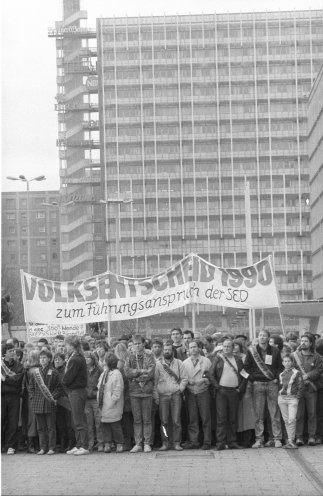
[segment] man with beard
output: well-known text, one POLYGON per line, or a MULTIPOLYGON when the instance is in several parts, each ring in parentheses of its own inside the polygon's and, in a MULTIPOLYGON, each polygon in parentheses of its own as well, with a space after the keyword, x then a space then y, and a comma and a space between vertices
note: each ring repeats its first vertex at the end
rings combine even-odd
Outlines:
POLYGON ((15 355, 15 347, 11 344, 4 344, 2 347, 1 372, 1 429, 3 435, 5 429, 5 436, 2 437, 8 455, 12 455, 15 454, 17 439, 20 404, 20 397, 22 390, 22 384, 24 372, 22 364, 14 359, 15 355))
POLYGON ((323 366, 322 359, 319 354, 314 351, 315 347, 314 337, 310 333, 302 335, 300 347, 292 354, 295 364, 295 368, 301 372, 304 383, 304 389, 303 394, 299 401, 296 420, 296 446, 304 446, 303 434, 305 417, 305 410, 307 411, 308 445, 313 446, 316 444, 315 439, 317 423, 316 413, 317 393, 317 382, 323 372, 323 366))
POLYGON ((278 381, 280 372, 283 370, 281 356, 278 348, 269 345, 270 334, 265 328, 259 332, 258 339, 258 345, 252 345, 248 350, 245 361, 244 366, 248 378, 253 384, 253 398, 256 417, 255 429, 256 441, 252 448, 264 448, 264 423, 265 409, 266 401, 268 407, 274 440, 274 448, 282 448, 281 438, 282 434, 280 416, 280 412, 278 404, 278 381))
POLYGON ((174 445, 174 449, 178 451, 182 450, 180 445, 181 439, 181 414, 182 394, 186 387, 188 380, 187 374, 184 366, 182 362, 174 357, 173 342, 170 340, 164 344, 163 351, 163 358, 156 363, 155 376, 155 390, 157 402, 159 402, 159 411, 161 422, 161 428, 162 446, 159 451, 164 451, 168 449, 169 442, 169 438, 172 438, 174 445), (172 421, 172 433, 169 432, 170 421, 172 421))

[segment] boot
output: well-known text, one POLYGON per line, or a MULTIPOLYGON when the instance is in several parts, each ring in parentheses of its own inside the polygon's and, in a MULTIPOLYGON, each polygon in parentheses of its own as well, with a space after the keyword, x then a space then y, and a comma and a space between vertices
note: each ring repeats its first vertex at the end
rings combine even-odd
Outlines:
POLYGON ((28 437, 27 448, 27 453, 33 454, 37 453, 37 450, 35 449, 34 438, 32 437, 28 437))

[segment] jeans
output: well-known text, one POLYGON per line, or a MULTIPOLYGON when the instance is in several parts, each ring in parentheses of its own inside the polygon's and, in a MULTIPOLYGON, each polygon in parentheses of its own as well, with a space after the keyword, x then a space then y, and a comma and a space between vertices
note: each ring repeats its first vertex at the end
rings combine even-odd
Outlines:
POLYGON ((278 383, 274 383, 273 381, 267 382, 255 381, 253 384, 253 399, 256 418, 255 429, 256 440, 264 441, 264 423, 265 405, 267 400, 267 404, 270 417, 274 440, 281 440, 282 436, 280 416, 280 411, 278 405, 278 383))
POLYGON ((299 401, 296 422, 296 438, 303 439, 303 435, 305 415, 305 409, 307 410, 308 432, 308 436, 314 438, 316 434, 316 429, 317 423, 316 414, 317 392, 310 392, 307 390, 305 390, 302 397, 299 401))
POLYGON ((285 425, 289 442, 294 442, 295 440, 296 423, 296 419, 297 413, 299 400, 295 397, 284 395, 279 395, 278 399, 278 403, 285 425))
POLYGON ((188 431, 189 441, 197 446, 199 443, 198 439, 199 433, 199 415, 201 418, 204 437, 203 443, 207 445, 211 445, 211 423, 210 400, 210 395, 209 390, 204 391, 200 393, 196 394, 191 393, 188 389, 185 393, 187 403, 189 420, 188 427, 188 431))
POLYGON ((50 413, 35 413, 38 433, 39 437, 39 441, 40 449, 45 451, 50 450, 55 450, 56 444, 56 415, 55 411, 50 413))
POLYGON ((227 441, 228 445, 237 441, 236 430, 237 432, 237 420, 239 401, 239 396, 237 390, 234 388, 230 388, 220 387, 216 395, 217 428, 217 444, 223 444, 227 441))
POLYGON ((122 429, 121 420, 118 421, 109 423, 103 422, 102 424, 102 428, 103 440, 104 444, 111 444, 113 440, 116 444, 123 444, 124 442, 124 438, 122 429))
POLYGON ((101 421, 98 405, 98 402, 96 398, 92 399, 87 399, 85 407, 85 413, 87 420, 88 431, 89 441, 89 449, 93 449, 94 445, 95 437, 95 433, 98 446, 102 446, 103 444, 101 421))
POLYGON ((134 433, 135 443, 139 446, 142 442, 144 438, 144 444, 150 444, 152 431, 151 413, 152 409, 152 396, 146 397, 142 397, 130 396, 132 410, 134 422, 134 433))
POLYGON ((5 394, 1 396, 1 427, 2 433, 5 432, 5 444, 7 448, 15 448, 17 443, 18 424, 19 420, 20 404, 20 396, 16 395, 5 394))
POLYGON ((84 449, 88 449, 88 434, 87 421, 85 413, 85 407, 87 395, 86 388, 82 389, 77 389, 69 391, 68 396, 70 401, 71 407, 72 422, 75 430, 76 444, 77 448, 83 447, 84 449))
POLYGON ((161 423, 161 434, 162 442, 165 443, 169 442, 170 437, 174 443, 177 444, 181 442, 181 410, 182 400, 180 391, 170 395, 159 395, 159 412, 161 423), (172 419, 172 435, 169 433, 170 421, 172 419), (164 427, 166 431, 166 436, 163 428, 164 427))

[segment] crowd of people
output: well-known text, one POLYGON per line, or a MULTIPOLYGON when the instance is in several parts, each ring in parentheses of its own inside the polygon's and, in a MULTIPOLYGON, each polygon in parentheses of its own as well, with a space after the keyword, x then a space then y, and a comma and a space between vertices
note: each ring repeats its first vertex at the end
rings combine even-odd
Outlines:
POLYGON ((55 336, 50 344, 44 337, 33 343, 23 343, 13 337, 2 343, 1 378, 2 452, 12 455, 19 451, 40 455, 60 453, 76 456, 87 455, 94 451, 105 453, 130 451, 130 453, 190 449, 215 450, 269 447, 295 449, 306 444, 312 446, 323 443, 323 337, 306 332, 300 337, 290 332, 286 337, 261 330, 257 338, 251 344, 246 337, 217 334, 195 338, 192 331, 173 327, 167 339, 148 340, 138 334, 131 336, 123 335, 110 341, 102 336, 55 336))

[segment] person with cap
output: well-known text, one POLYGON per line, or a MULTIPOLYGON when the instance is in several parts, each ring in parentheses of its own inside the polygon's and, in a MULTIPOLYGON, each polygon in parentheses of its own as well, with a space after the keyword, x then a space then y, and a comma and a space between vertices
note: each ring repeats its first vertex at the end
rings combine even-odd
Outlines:
POLYGON ((315 350, 315 340, 311 333, 304 333, 301 337, 300 347, 292 354, 294 360, 296 369, 300 371, 304 382, 304 389, 303 394, 299 401, 296 420, 296 446, 304 446, 304 434, 305 412, 307 412, 308 445, 315 446, 315 440, 317 424, 316 410, 317 398, 317 384, 323 372, 323 362, 321 357, 315 350))

